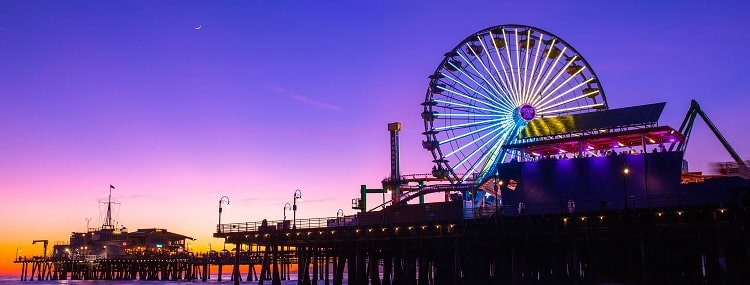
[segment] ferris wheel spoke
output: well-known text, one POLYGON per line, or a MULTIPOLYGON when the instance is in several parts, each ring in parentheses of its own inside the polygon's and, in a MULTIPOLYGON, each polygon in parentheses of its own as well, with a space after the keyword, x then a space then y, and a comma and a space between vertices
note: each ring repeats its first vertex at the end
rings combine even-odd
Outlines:
POLYGON ((503 127, 503 124, 505 124, 508 122, 500 122, 491 125, 462 134, 454 137, 449 138, 445 140, 439 141, 440 145, 454 141, 472 135, 476 134, 489 129, 494 128, 503 127))
MULTIPOLYGON (((532 90, 533 95, 532 104, 535 104, 539 102, 541 97, 541 93, 544 93, 540 89, 544 86, 548 84, 548 79, 554 69, 555 65, 556 67, 565 53, 567 47, 564 47, 562 51, 556 58, 552 64, 548 67, 546 72, 544 78, 536 84, 532 90)), ((549 55, 545 55, 545 61, 543 62, 543 66, 549 59, 549 55)))
POLYGON ((496 122, 507 120, 507 118, 497 118, 495 119, 484 120, 478 121, 474 121, 469 123, 465 123, 453 125, 450 125, 441 127, 433 128, 434 131, 457 130, 459 129, 479 126, 496 122))
MULTIPOLYGON (((513 85, 511 79, 506 71, 507 70, 505 66, 502 54, 496 44, 493 44, 497 57, 499 63, 500 63, 503 75, 501 78, 500 72, 497 68, 493 60, 493 65, 496 71, 498 77, 502 82, 502 77, 505 78, 504 82, 507 90, 508 90, 509 99, 518 104, 518 100, 515 96, 515 92, 513 89, 513 85)), ((503 35, 502 42, 505 46, 506 51, 508 50, 507 45, 507 38, 506 38, 503 29, 503 35)), ((495 40, 495 36, 490 32, 489 34, 493 41, 495 40)))
POLYGON ((481 117, 498 117, 501 115, 493 114, 482 114, 484 113, 476 114, 471 113, 469 114, 464 114, 440 113, 436 113, 435 116, 439 118, 444 117, 464 117, 468 118, 481 117))
MULTIPOLYGON (((541 102, 536 107, 541 110, 546 110, 545 106, 563 96, 591 82, 595 78, 590 78, 578 84, 559 94, 555 97, 551 99, 541 102)), ((583 94, 583 95, 570 100, 563 101, 562 103, 557 103, 549 107, 554 107, 574 101, 580 99, 584 98, 593 94, 598 93, 598 91, 590 93, 583 94)))
POLYGON ((442 103, 447 105, 451 105, 468 108, 469 109, 491 112, 492 113, 500 114, 503 112, 500 110, 483 108, 466 104, 464 104, 453 102, 441 100, 432 100, 435 102, 442 103))
POLYGON ((516 135, 520 130, 517 125, 515 129, 514 127, 511 131, 505 133, 505 135, 498 141, 502 143, 495 144, 493 148, 488 151, 490 154, 489 158, 485 159, 485 163, 482 167, 481 173, 488 173, 487 170, 489 170, 500 161, 504 160, 507 154, 506 150, 501 147, 507 143, 512 143, 513 140, 508 141, 508 136, 512 136, 516 135))
MULTIPOLYGON (((440 110, 440 111, 436 113, 459 113, 480 114, 487 114, 484 112, 482 112, 478 110, 473 109, 469 109, 461 107, 445 106, 438 106, 440 110)), ((504 114, 497 114, 498 116, 502 116, 504 114)), ((438 109, 437 106, 436 109, 438 109)))
POLYGON ((538 114, 543 115, 556 114, 560 113, 569 112, 585 109, 593 109, 604 106, 604 103, 595 103, 597 104, 592 104, 581 106, 572 107, 568 108, 551 110, 543 112, 539 112, 538 114))
MULTIPOLYGON (((458 52, 458 54, 476 73, 486 84, 488 86, 489 86, 494 89, 494 87, 480 71, 460 52, 458 52)), ((501 94, 498 90, 494 90, 495 94, 486 88, 481 84, 473 80, 473 77, 472 77, 468 75, 467 76, 471 77, 473 81, 483 89, 488 92, 486 93, 494 96, 491 96, 497 98, 498 98, 497 94, 501 94)), ((499 104, 503 104, 502 102, 498 102, 488 97, 484 97, 487 99, 493 101, 493 103, 499 104)), ((466 72, 462 72, 462 73, 467 74, 466 72)))
MULTIPOLYGON (((516 78, 513 73, 512 58, 510 51, 507 34, 506 33, 504 29, 502 30, 503 34, 503 38, 506 39, 506 46, 509 46, 505 48, 508 64, 508 72, 510 72, 510 76, 509 76, 512 80, 512 85, 514 92, 513 91, 514 99, 515 101, 520 103, 520 98, 517 96, 520 94, 517 88, 516 78)), ((516 42, 517 39, 513 41, 516 42)), ((517 43, 516 46, 517 48, 517 43)))
POLYGON ((467 147, 473 145, 478 142, 482 140, 488 136, 494 133, 499 131, 499 129, 495 129, 488 132, 469 142, 467 142, 460 147, 445 155, 445 157, 450 157, 466 148, 467 147))
MULTIPOLYGON (((498 148, 502 146, 502 142, 509 132, 505 132, 503 133, 499 133, 479 147, 473 152, 472 152, 471 156, 475 155, 478 151, 485 148, 488 143, 493 142, 498 142, 494 144, 494 148, 498 148), (502 135, 504 137, 498 140, 498 136, 502 135)), ((478 165, 486 160, 487 157, 493 152, 487 151, 477 160, 472 163, 471 166, 461 179, 461 181, 465 181, 469 176, 475 172, 478 165)))
MULTIPOLYGON (((527 92, 528 86, 527 82, 528 78, 528 71, 529 57, 531 54, 531 30, 527 28, 526 43, 526 49, 524 62, 523 85, 521 89, 522 95, 522 99, 524 103, 528 101, 527 96, 528 98, 528 94, 527 92)), ((540 43, 537 47, 541 46, 541 44, 540 43)))
MULTIPOLYGON (((486 52, 487 50, 486 55, 496 73, 497 77, 500 81, 499 83, 496 81, 494 76, 491 76, 493 80, 498 84, 499 89, 503 89, 503 92, 505 96, 501 96, 502 100, 506 101, 510 106, 514 105, 514 102, 510 99, 512 92, 508 88, 508 84, 504 81, 502 76, 500 76, 499 72, 490 51, 487 47, 482 39, 478 36, 479 41, 483 48, 486 52)), ((495 39, 490 32, 490 34, 491 41, 495 39)), ((491 71, 487 70, 488 74, 492 75, 491 71)), ((499 53, 496 46, 495 48, 496 52, 499 53)))
MULTIPOLYGON (((530 80, 529 88, 528 92, 529 96, 529 101, 533 100, 534 94, 534 90, 545 69, 544 69, 549 58, 548 55, 550 54, 544 54, 541 67, 537 70, 537 63, 540 57, 539 55, 539 51, 541 47, 541 44, 537 46, 537 50, 536 54, 534 58, 534 63, 532 69, 532 74, 530 80)), ((539 40, 542 44, 544 41, 544 34, 540 34, 539 40)), ((556 40, 553 38, 550 46, 554 46, 556 40)))
MULTIPOLYGON (((551 91, 547 92, 548 89, 554 85, 562 74, 565 73, 566 69, 574 62, 577 57, 577 55, 570 60, 560 69, 552 80, 546 83, 546 87, 539 93, 541 97, 537 102, 542 101, 551 95, 574 77, 570 76, 567 78, 551 91), (541 95, 545 93, 547 95, 541 95)), ((576 71, 575 76, 583 70, 582 67, 580 70, 576 71)))
MULTIPOLYGON (((478 69, 472 64, 470 60, 463 55, 462 53, 458 53, 460 57, 464 59, 472 68, 475 72, 481 76, 482 78, 495 92, 494 94, 500 95, 504 94, 497 88, 498 84, 494 77, 490 77, 493 83, 490 83, 478 69)), ((472 54, 487 72, 487 74, 491 74, 484 63, 481 59, 479 54, 474 50, 473 46, 466 42, 465 45, 472 54)), ((480 42, 481 44, 481 38, 477 37, 480 42)), ((500 97, 494 96, 498 99, 500 97)))
MULTIPOLYGON (((497 138, 503 134, 502 132, 498 132, 494 136, 486 141, 478 147, 473 151, 471 152, 458 162, 454 165, 457 167, 462 165, 467 162, 470 158, 474 157, 477 153, 485 148, 488 144, 497 140, 497 138)), ((477 164, 479 160, 481 160, 485 157, 486 157, 488 153, 483 154, 485 155, 480 156, 480 158, 472 163, 471 162, 471 166, 473 166, 477 164)), ((467 171, 464 175, 464 178, 460 179, 463 181, 467 175, 471 174, 472 170, 469 170, 471 171, 467 171)), ((468 168, 471 169, 471 167, 468 168)))
MULTIPOLYGON (((501 103, 496 102, 487 96, 482 92, 479 91, 474 88, 470 87, 467 83, 462 80, 452 77, 450 75, 440 72, 445 77, 467 89, 494 103, 496 103, 499 105, 489 104, 483 101, 481 102, 484 104, 491 107, 500 108, 501 103)), ((489 93, 492 93, 485 88, 478 82, 476 80, 461 69, 459 69, 460 73, 464 74, 468 78, 477 85, 489 93)), ((441 88, 441 90, 445 90, 454 93, 446 88, 441 88)), ((472 100, 478 100, 474 97, 468 98, 472 100)), ((465 95, 468 96, 470 95, 465 95)))
POLYGON ((517 77, 517 83, 516 90, 518 90, 518 97, 522 100, 523 95, 521 89, 521 77, 520 56, 520 49, 519 45, 518 28, 515 28, 515 32, 514 33, 515 37, 514 42, 516 48, 515 49, 515 54, 516 66, 513 70, 515 77, 517 77))
MULTIPOLYGON (((497 164, 502 161, 505 161, 508 155, 508 151, 501 148, 495 148, 492 155, 489 156, 486 160, 480 171, 480 174, 484 172, 486 176, 492 173, 495 173, 494 168, 495 170, 497 164)), ((480 180, 484 179, 486 177, 480 177, 480 180)))
MULTIPOLYGON (((583 99, 591 95, 589 94, 585 94, 566 100, 543 108, 541 107, 538 108, 537 111, 542 113, 548 110, 556 107, 562 105, 572 102, 582 99, 583 99)), ((546 101, 549 102, 554 102, 552 101, 546 101)))
MULTIPOLYGON (((531 101, 532 95, 531 89, 534 79, 535 75, 537 71, 536 69, 538 60, 539 58, 539 52, 543 42, 544 34, 542 33, 539 37, 540 45, 539 43, 536 47, 536 52, 534 56, 533 55, 534 61, 531 70, 530 77, 527 84, 525 84, 526 90, 525 88, 524 93, 526 96, 523 101, 527 103, 531 101)), ((528 69, 528 61, 527 64, 526 68, 528 69)), ((528 58, 528 53, 527 56, 528 58)))
MULTIPOLYGON (((467 99, 471 101, 475 101, 483 104, 486 106, 493 107, 497 109, 502 109, 502 107, 492 104, 489 103, 472 96, 450 89, 446 88, 442 88, 438 87, 442 90, 467 99)), ((487 97, 483 95, 483 94, 467 86, 465 86, 467 88, 485 98, 487 97)), ((463 86, 463 83, 458 83, 463 86)))
MULTIPOLYGON (((510 93, 508 89, 502 84, 498 82, 494 76, 492 76, 492 72, 476 52, 471 48, 469 48, 482 66, 486 73, 492 80, 496 87, 497 88, 492 88, 498 93, 495 93, 502 96, 495 96, 497 99, 507 103, 508 106, 512 108, 513 102, 508 99, 510 93)), ((481 45, 483 50, 486 51, 486 57, 491 61, 494 67, 494 63, 492 60, 491 52, 487 49, 485 44, 481 37, 478 36, 477 39, 481 45)), ((478 73, 480 72, 474 68, 478 73)), ((502 80, 498 75, 498 78, 502 80)), ((468 48, 468 42, 467 45, 468 48)))

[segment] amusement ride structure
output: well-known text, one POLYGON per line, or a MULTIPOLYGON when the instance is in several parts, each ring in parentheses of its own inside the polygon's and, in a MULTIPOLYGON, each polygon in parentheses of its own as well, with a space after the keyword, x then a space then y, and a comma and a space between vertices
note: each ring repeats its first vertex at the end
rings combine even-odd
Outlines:
POLYGON ((657 121, 666 103, 660 103, 610 110, 601 84, 593 69, 579 52, 558 36, 538 28, 521 25, 502 25, 485 29, 468 36, 446 54, 431 76, 421 114, 424 124, 422 147, 431 152, 435 165, 430 174, 401 175, 399 166, 398 139, 401 123, 389 124, 391 151, 391 174, 383 183, 383 189, 361 188, 361 196, 352 202, 353 209, 372 211, 419 197, 422 204, 427 193, 445 192, 445 201, 456 199, 468 201, 467 208, 484 207, 495 208, 502 203, 502 188, 515 190, 519 182, 513 179, 503 180, 497 166, 507 162, 594 157, 623 153, 634 154, 656 149, 660 152, 668 151, 684 153, 695 116, 700 115, 732 156, 734 163, 722 165, 722 172, 733 169, 747 170, 745 164, 694 100, 679 131, 667 126, 660 126, 657 121), (367 210, 366 193, 390 193, 389 201, 367 210))

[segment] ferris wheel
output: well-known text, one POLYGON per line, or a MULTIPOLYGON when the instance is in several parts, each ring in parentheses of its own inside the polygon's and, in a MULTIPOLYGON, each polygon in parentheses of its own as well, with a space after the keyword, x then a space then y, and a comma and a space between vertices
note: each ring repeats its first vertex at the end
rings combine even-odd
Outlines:
POLYGON ((536 119, 608 109, 604 93, 593 70, 582 56, 570 45, 555 35, 538 28, 521 25, 501 25, 482 30, 469 36, 447 53, 442 61, 430 78, 422 115, 424 122, 426 139, 422 146, 432 153, 436 165, 432 172, 435 176, 447 178, 452 183, 463 183, 467 181, 481 183, 494 173, 498 163, 508 161, 517 155, 506 150, 502 146, 516 142, 518 133, 531 121, 536 119))

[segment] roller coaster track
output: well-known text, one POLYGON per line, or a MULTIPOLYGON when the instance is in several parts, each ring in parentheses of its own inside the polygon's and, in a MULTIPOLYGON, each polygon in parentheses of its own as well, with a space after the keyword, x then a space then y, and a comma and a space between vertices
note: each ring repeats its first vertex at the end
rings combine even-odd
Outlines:
MULTIPOLYGON (((420 196, 429 194, 434 193, 450 191, 463 191, 475 189, 477 187, 473 184, 458 184, 454 185, 448 184, 441 184, 437 185, 430 185, 421 187, 417 186, 413 186, 401 187, 402 190, 406 189, 409 191, 402 191, 403 194, 397 199, 401 202, 407 202, 411 200, 420 196)), ((392 201, 387 201, 381 205, 380 204, 367 212, 370 212, 376 209, 383 208, 383 209, 387 206, 391 205, 392 201)))

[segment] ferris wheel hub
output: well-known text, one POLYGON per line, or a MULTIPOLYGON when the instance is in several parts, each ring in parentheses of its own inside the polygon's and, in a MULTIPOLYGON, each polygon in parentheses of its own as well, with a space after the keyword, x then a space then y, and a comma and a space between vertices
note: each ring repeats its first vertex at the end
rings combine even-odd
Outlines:
POLYGON ((536 108, 535 108, 531 105, 527 103, 523 103, 518 109, 518 112, 520 116, 523 120, 527 122, 530 121, 536 117, 536 108))

